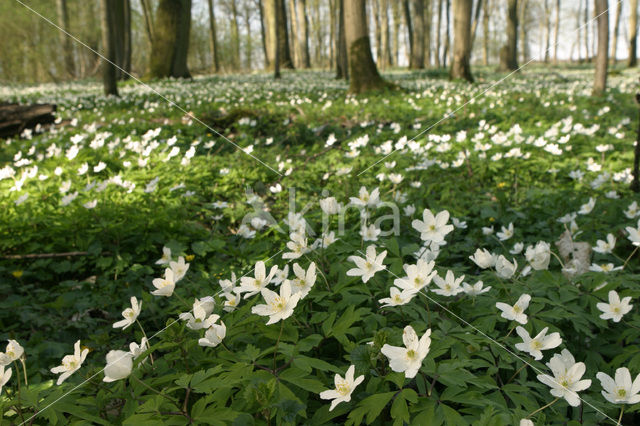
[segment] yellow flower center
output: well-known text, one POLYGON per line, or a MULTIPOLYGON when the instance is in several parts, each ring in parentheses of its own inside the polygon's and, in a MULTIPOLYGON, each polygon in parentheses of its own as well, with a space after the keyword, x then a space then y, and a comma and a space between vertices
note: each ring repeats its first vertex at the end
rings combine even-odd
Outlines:
POLYGON ((431 231, 435 231, 436 230, 436 226, 433 224, 431 225, 430 225, 428 229, 431 231))
POLYGON ((531 345, 533 349, 540 350, 542 347, 543 346, 541 342, 536 340, 535 340, 533 341, 532 341, 531 345))
POLYGON ((626 389, 618 388, 616 391, 617 396, 620 398, 625 398, 627 394, 627 393, 626 389))
POLYGON ((414 359, 416 355, 416 352, 412 349, 410 350, 408 350, 406 356, 410 359, 414 359))
POLYGON ((336 386, 336 391, 340 394, 344 396, 350 393, 350 389, 349 385, 345 383, 341 383, 336 386))
POLYGON ((522 310, 519 305, 515 305, 513 308, 513 311, 516 313, 521 313, 522 311, 522 310))

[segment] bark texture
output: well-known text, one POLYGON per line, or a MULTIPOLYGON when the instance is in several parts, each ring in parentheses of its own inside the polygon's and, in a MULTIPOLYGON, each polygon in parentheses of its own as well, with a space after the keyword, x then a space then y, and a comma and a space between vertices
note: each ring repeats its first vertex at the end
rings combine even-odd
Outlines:
POLYGON ((101 62, 104 93, 106 95, 118 96, 116 73, 116 69, 114 65, 116 57, 115 52, 114 18, 117 0, 102 0, 101 3, 102 8, 101 12, 101 23, 103 54, 102 64, 101 62))
POLYGON ((517 51, 518 31, 518 0, 507 0, 507 44, 500 49, 500 65, 499 69, 502 71, 512 71, 518 69, 517 51))
POLYGON ((630 8, 629 31, 629 43, 628 66, 633 67, 637 66, 637 18, 638 0, 630 0, 630 8))
POLYGON ((367 27, 367 18, 365 6, 365 0, 344 0, 344 20, 350 24, 345 26, 345 30, 350 78, 350 84, 349 91, 352 93, 361 93, 370 90, 384 88, 386 84, 379 74, 371 53, 371 49, 369 35, 367 27))
POLYGON ((454 0, 453 6, 454 20, 454 38, 453 59, 450 74, 451 79, 464 79, 470 82, 473 82, 470 66, 471 44, 471 24, 473 0, 454 0))
POLYGON ((187 60, 191 19, 191 0, 160 0, 156 12, 155 27, 150 58, 150 76, 156 78, 172 77, 181 78, 189 78, 190 74, 187 65, 187 60))
POLYGON ((597 96, 601 95, 606 91, 609 46, 608 47, 609 35, 609 25, 608 0, 595 0, 595 11, 597 18, 598 43, 597 47, 595 79, 593 91, 593 95, 597 96))

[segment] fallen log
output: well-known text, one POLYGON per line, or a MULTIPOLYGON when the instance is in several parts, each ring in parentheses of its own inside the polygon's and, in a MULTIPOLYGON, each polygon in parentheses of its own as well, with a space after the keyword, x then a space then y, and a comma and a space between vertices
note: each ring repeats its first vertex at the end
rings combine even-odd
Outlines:
POLYGON ((0 138, 8 138, 21 133, 25 129, 35 128, 39 124, 41 125, 53 123, 56 118, 54 114, 56 110, 56 105, 50 104, 43 104, 23 105, 12 103, 0 103, 0 138))

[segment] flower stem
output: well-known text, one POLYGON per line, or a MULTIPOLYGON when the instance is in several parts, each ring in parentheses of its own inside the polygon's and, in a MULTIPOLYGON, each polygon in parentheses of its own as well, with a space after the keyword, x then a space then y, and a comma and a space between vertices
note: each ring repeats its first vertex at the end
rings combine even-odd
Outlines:
POLYGON ((557 259, 560 264, 562 269, 564 269, 564 264, 559 256, 552 250, 548 251, 557 259))
POLYGON ((26 368, 26 364, 24 360, 24 357, 22 357, 21 356, 20 361, 22 365, 24 377, 25 382, 25 386, 28 386, 27 373, 26 368))
POLYGON ((621 424, 621 422, 624 411, 624 407, 626 406, 622 405, 620 413, 616 426, 622 425, 621 424))
POLYGON ((559 398, 555 398, 555 399, 546 405, 542 407, 539 408, 531 413, 526 417, 527 419, 534 415, 535 414, 549 407, 555 403, 559 400, 559 398))
POLYGON ((523 364, 512 376, 506 383, 507 384, 511 382, 527 365, 528 364, 523 364))
POLYGON ((627 264, 636 252, 637 251, 639 247, 637 246, 636 246, 632 253, 629 256, 625 261, 623 265, 623 268, 624 270, 627 264))
POLYGON ((516 327, 516 324, 514 324, 509 331, 507 335, 502 338, 501 340, 506 340, 510 335, 516 327))
MULTIPOLYGON (((147 345, 150 345, 146 334, 140 322, 136 319, 136 322, 141 330, 142 333, 147 342, 147 345)), ((149 355, 151 363, 152 366, 154 364, 154 360, 151 352, 149 355)))

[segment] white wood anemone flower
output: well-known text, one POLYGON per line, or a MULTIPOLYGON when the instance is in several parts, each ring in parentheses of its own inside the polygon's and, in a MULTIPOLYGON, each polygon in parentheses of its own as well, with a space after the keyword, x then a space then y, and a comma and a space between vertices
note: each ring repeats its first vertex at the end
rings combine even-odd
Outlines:
POLYGON ((428 209, 423 210, 423 220, 421 221, 416 219, 412 221, 412 227, 421 233, 421 239, 424 241, 428 241, 438 243, 443 242, 446 235, 454 229, 454 226, 447 224, 450 215, 448 211, 444 210, 438 213, 434 216, 432 212, 428 209))
POLYGON ((104 382, 111 382, 123 379, 130 375, 133 367, 133 354, 130 352, 119 350, 110 350, 106 356, 106 365, 104 369, 104 373, 105 377, 103 379, 104 382))
POLYGON ((284 281, 280 288, 280 294, 274 292, 266 288, 262 289, 262 295, 266 303, 252 307, 252 313, 262 316, 269 316, 269 320, 265 325, 269 325, 285 319, 292 315, 295 307, 300 299, 301 293, 292 294, 291 285, 289 281, 284 281))
POLYGON ((518 326, 516 329, 517 334, 522 338, 523 342, 515 345, 516 348, 531 355, 535 360, 539 360, 543 358, 543 355, 541 351, 556 348, 562 343, 562 340, 559 333, 555 332, 547 335, 548 327, 546 327, 538 334, 533 339, 523 327, 518 326))
POLYGON ((580 380, 586 371, 586 365, 582 362, 576 362, 573 356, 567 349, 563 349, 560 354, 555 354, 547 364, 552 371, 553 377, 547 374, 541 374, 537 376, 537 379, 551 388, 550 393, 554 396, 565 399, 570 405, 575 407, 580 405, 580 399, 577 393, 590 387, 591 383, 591 379, 580 380))
POLYGON ((204 338, 200 338, 198 342, 199 346, 215 347, 221 343, 226 336, 226 326, 222 320, 220 324, 214 324, 206 330, 204 338))
POLYGON ((3 386, 8 382, 12 375, 12 370, 13 369, 9 368, 5 370, 5 366, 0 365, 0 394, 1 394, 3 386))
POLYGON ((268 275, 266 273, 266 268, 263 261, 258 261, 255 266, 254 277, 242 277, 239 289, 240 293, 246 293, 244 296, 245 299, 261 292, 272 280, 278 269, 277 265, 272 267, 268 275))
POLYGON ((335 390, 328 390, 324 391, 319 394, 320 398, 325 399, 332 399, 331 405, 329 411, 332 411, 340 402, 349 402, 351 399, 351 395, 354 390, 364 379, 364 374, 354 379, 355 366, 351 365, 347 371, 344 378, 338 374, 336 374, 334 380, 335 386, 335 390))
POLYGON ((68 355, 62 358, 62 363, 60 366, 52 368, 50 371, 55 374, 63 373, 58 377, 56 384, 59 385, 65 381, 69 377, 80 368, 90 350, 86 348, 81 350, 80 343, 80 339, 74 343, 74 354, 68 355))
POLYGON ((345 273, 349 276, 361 276, 363 282, 365 283, 378 272, 384 269, 383 261, 387 254, 386 250, 376 255, 376 245, 369 245, 366 250, 366 258, 353 255, 348 257, 348 259, 356 264, 356 268, 352 268, 345 273))
POLYGON ((137 298, 133 295, 130 300, 131 307, 125 309, 122 313, 124 319, 117 322, 113 324, 113 328, 121 328, 126 329, 134 323, 138 317, 141 311, 142 301, 138 302, 137 298))
POLYGON ((606 400, 614 404, 636 404, 640 402, 640 373, 633 382, 630 372, 625 366, 617 369, 615 373, 615 380, 608 375, 602 372, 598 372, 596 376, 601 383, 603 389, 601 393, 606 400))
POLYGON ((15 361, 19 360, 24 354, 24 348, 15 340, 9 339, 4 353, 0 353, 0 366, 5 366, 10 364, 15 361))
POLYGON ((157 296, 170 297, 173 293, 175 289, 174 273, 172 269, 166 267, 165 272, 165 278, 157 278, 152 281, 152 283, 156 289, 150 293, 157 296))
POLYGON ((631 311, 633 305, 629 302, 633 299, 629 296, 628 296, 621 299, 616 291, 612 290, 608 292, 608 299, 609 303, 605 303, 601 302, 596 304, 597 309, 603 312, 600 316, 600 318, 606 320, 610 319, 614 322, 620 322, 624 315, 631 311))
POLYGON ((528 308, 531 296, 527 294, 522 294, 519 298, 517 302, 512 306, 502 302, 497 302, 496 307, 502 311, 501 317, 512 321, 516 321, 521 324, 526 324, 528 320, 527 315, 523 312, 528 308))
POLYGON ((381 352, 389 359, 390 367, 394 372, 404 372, 406 378, 411 378, 415 377, 429 351, 431 341, 430 337, 431 331, 429 328, 419 340, 414 329, 409 325, 404 328, 403 335, 403 342, 406 347, 399 347, 386 344, 382 347, 381 352))

